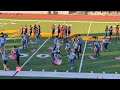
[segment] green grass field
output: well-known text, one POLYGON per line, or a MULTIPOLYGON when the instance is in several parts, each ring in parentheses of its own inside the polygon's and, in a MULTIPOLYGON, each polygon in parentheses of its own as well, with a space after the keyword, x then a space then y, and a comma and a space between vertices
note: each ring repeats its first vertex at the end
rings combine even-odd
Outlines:
MULTIPOLYGON (((80 34, 85 36, 89 33, 90 36, 94 35, 99 36, 103 36, 104 34, 104 30, 107 24, 108 26, 113 25, 114 28, 114 30, 116 25, 115 20, 113 23, 94 23, 94 20, 91 24, 91 27, 89 21, 88 23, 78 22, 70 22, 65 20, 61 20, 64 22, 53 22, 35 21, 23 21, 5 20, 0 20, 0 32, 4 32, 4 30, 17 30, 19 29, 21 25, 27 25, 27 26, 36 24, 39 25, 40 23, 41 27, 41 32, 44 33, 51 33, 51 28, 52 24, 57 24, 55 25, 62 24, 69 24, 71 25, 72 33, 80 34)), ((120 61, 116 60, 115 59, 116 56, 119 56, 120 52, 120 42, 119 44, 120 40, 116 39, 112 38, 114 39, 111 39, 112 44, 109 44, 108 49, 110 51, 106 52, 100 52, 101 58, 96 60, 92 60, 87 56, 92 55, 96 54, 95 53, 92 49, 88 48, 91 41, 88 41, 87 45, 86 46, 83 60, 82 65, 81 72, 85 73, 86 72, 90 73, 92 71, 96 73, 101 73, 104 71, 107 73, 113 73, 117 72, 120 73, 120 61)), ((52 63, 52 58, 40 58, 36 57, 36 55, 41 54, 50 54, 52 50, 48 50, 49 47, 53 45, 53 38, 50 38, 41 48, 29 61, 21 70, 28 71, 31 69, 34 71, 42 71, 44 68, 46 72, 47 71, 52 71, 56 70, 59 72, 66 72, 66 70, 69 70, 69 72, 79 72, 80 62, 81 64, 81 57, 80 60, 75 60, 75 69, 72 71, 70 71, 70 64, 68 61, 67 53, 64 48, 65 48, 65 46, 61 46, 62 58, 63 60, 62 65, 58 66, 54 66, 52 63)), ((18 33, 17 35, 13 37, 9 40, 8 39, 5 45, 5 46, 8 51, 9 54, 10 52, 12 47, 15 45, 19 47, 22 46, 21 39, 20 35, 18 33)), ((37 49, 40 47, 34 44, 29 44, 29 49, 28 51, 24 50, 24 52, 21 48, 21 53, 28 53, 29 56, 24 58, 22 56, 20 59, 20 64, 22 65, 24 64, 26 60, 28 60, 33 53, 30 52, 31 47, 32 48, 36 48, 37 49)), ((8 63, 7 64, 11 71, 16 69, 16 61, 14 60, 9 59, 8 63)), ((41 37, 40 40, 41 44, 45 42, 48 38, 49 37, 41 37)), ((0 58, 0 70, 3 70, 1 55, 0 58)), ((85 41, 82 46, 82 53, 85 45, 85 41)), ((29 39, 35 42, 35 38, 34 38, 29 39)), ((61 43, 64 40, 60 39, 61 43)), ((13 35, 11 34, 8 36, 10 37, 13 35)), ((82 54, 79 55, 82 57, 82 54)), ((102 22, 104 22, 103 19, 102 22)), ((41 19, 44 20, 46 19, 41 19)), ((100 20, 98 21, 100 22, 100 20)), ((106 20, 104 21, 106 22, 106 20)))

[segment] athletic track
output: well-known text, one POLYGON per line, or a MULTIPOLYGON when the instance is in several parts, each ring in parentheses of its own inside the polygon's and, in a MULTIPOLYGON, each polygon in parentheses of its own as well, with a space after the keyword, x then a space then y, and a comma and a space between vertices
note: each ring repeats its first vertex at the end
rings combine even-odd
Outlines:
POLYGON ((14 18, 40 18, 53 19, 68 19, 66 20, 71 19, 77 19, 77 20, 81 19, 85 20, 83 19, 90 20, 94 19, 97 20, 120 20, 120 16, 87 16, 83 15, 85 16, 77 15, 54 15, 40 14, 20 14, 22 15, 13 14, 15 15, 11 14, 0 14, 0 19, 2 17, 7 18, 7 17, 11 18, 9 17, 14 18))

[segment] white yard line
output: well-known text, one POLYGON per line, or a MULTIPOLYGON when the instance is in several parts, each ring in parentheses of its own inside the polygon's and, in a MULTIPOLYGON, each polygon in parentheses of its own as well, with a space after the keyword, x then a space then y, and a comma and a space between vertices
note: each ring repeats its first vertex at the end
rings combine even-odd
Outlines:
MULTIPOLYGON (((46 22, 65 22, 65 20, 61 21, 63 20, 59 21, 61 20, 25 20, 13 19, 0 19, 1 20, 5 20, 9 21, 7 20, 14 21, 33 21, 46 22)), ((86 21, 82 20, 84 21, 79 20, 75 21, 76 20, 70 20, 67 22, 77 22, 86 23, 90 23, 91 21, 86 21)), ((115 22, 111 22, 99 21, 92 21, 93 24, 94 23, 117 23, 115 22)), ((116 22, 119 23, 120 23, 120 22, 116 22)))
POLYGON ((10 22, 5 24, 5 23, 2 25, 0 26, 4 26, 12 23, 13 21, 10 22))
MULTIPOLYGON (((17 33, 11 36, 12 37, 5 39, 8 40, 17 35, 17 33)), ((36 24, 40 22, 41 21, 37 22, 36 24)))
MULTIPOLYGON (((20 67, 23 68, 28 61, 39 51, 42 47, 51 37, 49 37, 37 50, 25 63, 20 67)), ((67 21, 64 23, 65 24, 67 21)), ((38 23, 39 23, 39 22, 38 21, 38 23)), ((56 29, 56 31, 57 31, 57 30, 56 29)))
MULTIPOLYGON (((49 22, 65 22, 63 21, 51 20, 14 20, 17 21, 36 21, 49 22)), ((73 20, 67 22, 75 22, 86 23, 90 23, 92 21, 71 21, 73 20)), ((97 21, 93 21, 93 23, 117 23, 115 22, 107 22, 97 21)), ((120 23, 120 22, 116 22, 119 23, 120 23)))
MULTIPOLYGON (((37 50, 34 54, 33 52, 33 55, 20 67, 23 68, 31 59, 42 47, 51 37, 49 37, 37 50)), ((15 75, 16 77, 16 74, 19 72, 16 71, 12 76, 12 79, 15 75)), ((68 21, 64 21, 65 23, 64 24, 68 21)), ((56 29, 55 33, 57 31, 56 29)), ((38 21, 38 23, 39 23, 39 22, 38 21)))
POLYGON ((8 40, 17 35, 17 32, 16 34, 11 36, 12 37, 5 39, 8 40))
MULTIPOLYGON (((15 35, 11 36, 12 37, 5 39, 8 40, 17 35, 17 32, 15 35)), ((10 24, 12 22, 10 22, 4 25, 3 26, 10 24)), ((0 20, 1 20, 1 19, 0 18, 0 20)), ((4 20, 4 19, 3 18, 3 20, 4 20)))
MULTIPOLYGON (((33 53, 33 55, 20 67, 22 68, 26 65, 28 61, 30 61, 33 56, 40 50, 43 46, 51 37, 49 37, 41 46, 37 49, 35 53, 33 53)), ((39 20, 36 24, 40 22, 39 20)))
POLYGON ((20 67, 22 68, 26 65, 28 61, 30 61, 33 56, 40 50, 43 46, 50 38, 50 36, 41 46, 37 49, 35 53, 33 53, 33 55, 20 67))
MULTIPOLYGON (((41 49, 39 48, 43 48, 41 47, 52 37, 49 37, 37 50, 34 54, 33 52, 33 55, 20 67, 23 68, 28 61, 41 49)), ((65 24, 67 21, 64 23, 65 24)), ((37 23, 39 23, 38 21, 37 23)), ((56 29, 56 31, 57 31, 57 30, 56 29)))
MULTIPOLYGON (((86 48, 87 43, 87 39, 85 42, 83 53, 81 59, 79 70, 79 74, 81 71, 83 61, 86 48)), ((90 30, 92 22, 91 21, 88 29, 87 37, 89 34, 90 30)))

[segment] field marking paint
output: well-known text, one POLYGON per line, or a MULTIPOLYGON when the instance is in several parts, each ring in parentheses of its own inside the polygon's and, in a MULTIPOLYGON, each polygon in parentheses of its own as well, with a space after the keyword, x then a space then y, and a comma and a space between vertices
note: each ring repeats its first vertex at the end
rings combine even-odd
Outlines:
MULTIPOLYGON (((43 48, 41 47, 52 37, 49 37, 41 46, 37 49, 35 53, 33 53, 33 55, 20 67, 23 68, 28 61, 41 49, 39 48, 43 48)), ((39 23, 38 21, 37 23, 39 23)), ((66 23, 66 22, 65 21, 65 23, 66 23)), ((56 31, 57 31, 57 30, 56 29, 56 31)))
MULTIPOLYGON (((37 49, 35 53, 33 53, 33 55, 20 67, 22 68, 26 65, 29 60, 30 62, 30 59, 41 49, 39 48, 43 48, 41 47, 52 37, 49 37, 41 46, 37 49)), ((12 77, 13 78, 18 72, 17 70, 12 77)), ((66 22, 64 24, 69 20, 63 22, 66 22)), ((56 29, 55 33, 57 31, 56 29)))
MULTIPOLYGON (((50 37, 38 48, 32 55, 21 67, 21 70, 31 59, 42 47, 51 37, 50 37)), ((18 72, 17 70, 12 76, 11 78, 13 78, 18 72)))
MULTIPOLYGON (((87 43, 87 39, 85 42, 83 53, 81 59, 79 70, 79 74, 81 71, 83 61, 86 48, 87 43)), ((91 21, 88 29, 87 37, 89 34, 90 30, 92 22, 91 21)))
POLYGON ((17 35, 17 32, 16 34, 11 36, 12 37, 5 39, 8 40, 17 35))
POLYGON ((16 23, 10 22, 10 24, 18 24, 16 23))
MULTIPOLYGON (((51 20, 23 20, 26 21, 37 21, 50 22, 65 22, 63 21, 51 20)), ((92 21, 71 21, 73 20, 67 22, 75 22, 86 23, 90 23, 92 21)), ((104 22, 100 21, 96 22, 98 21, 93 21, 93 23, 117 23, 115 22, 104 22)), ((15 20, 18 21, 24 21, 22 20, 15 20)), ((116 22, 119 23, 120 23, 120 22, 116 22)))
MULTIPOLYGON (((34 26, 32 25, 37 24, 43 21, 38 21, 35 23, 31 25, 34 26)), ((30 29, 29 25, 27 28, 30 29)))
POLYGON ((45 58, 52 57, 48 54, 39 54, 37 55, 36 56, 36 57, 41 58, 45 58))
MULTIPOLYGON (((17 35, 17 32, 16 34, 11 36, 12 37, 5 39, 8 40, 17 35)), ((8 23, 1 26, 4 26, 10 24, 11 22, 8 23)))
POLYGON ((37 49, 35 53, 33 53, 33 55, 20 67, 23 68, 27 63, 27 62, 31 60, 31 59, 42 47, 50 38, 50 36, 41 46, 37 49))
POLYGON ((6 22, 0 23, 2 27, 3 26, 13 23, 12 22, 14 21, 9 21, 9 23, 4 23, 6 22))
MULTIPOLYGON (((65 22, 65 20, 62 21, 61 19, 61 21, 57 20, 25 20, 13 19, 0 19, 1 20, 5 20, 14 21, 12 20, 17 21, 33 21, 46 22, 65 22)), ((67 22, 77 22, 86 23, 90 23, 91 21, 80 21, 82 20, 78 21, 80 20, 76 21, 74 20, 70 20, 67 22)), ((94 23, 117 23, 115 22, 110 22, 98 21, 92 21, 93 24, 94 23)), ((116 22, 119 23, 120 23, 120 22, 116 22)))
POLYGON ((38 21, 34 24, 37 24, 43 21, 38 21))
MULTIPOLYGON (((28 61, 39 51, 42 47, 50 38, 50 36, 40 47, 35 51, 37 52, 34 52, 32 56, 20 67, 23 68, 28 61)), ((40 22, 38 20, 38 22, 36 24, 40 22)))

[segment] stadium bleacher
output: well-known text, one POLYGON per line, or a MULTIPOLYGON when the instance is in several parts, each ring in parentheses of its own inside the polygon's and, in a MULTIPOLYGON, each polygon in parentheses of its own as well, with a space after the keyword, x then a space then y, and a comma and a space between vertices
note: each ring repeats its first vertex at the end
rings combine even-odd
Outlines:
POLYGON ((13 14, 17 15, 28 14, 61 14, 64 15, 62 14, 67 15, 94 15, 107 16, 120 16, 120 11, 0 11, 0 14, 6 14, 15 15, 13 14))

